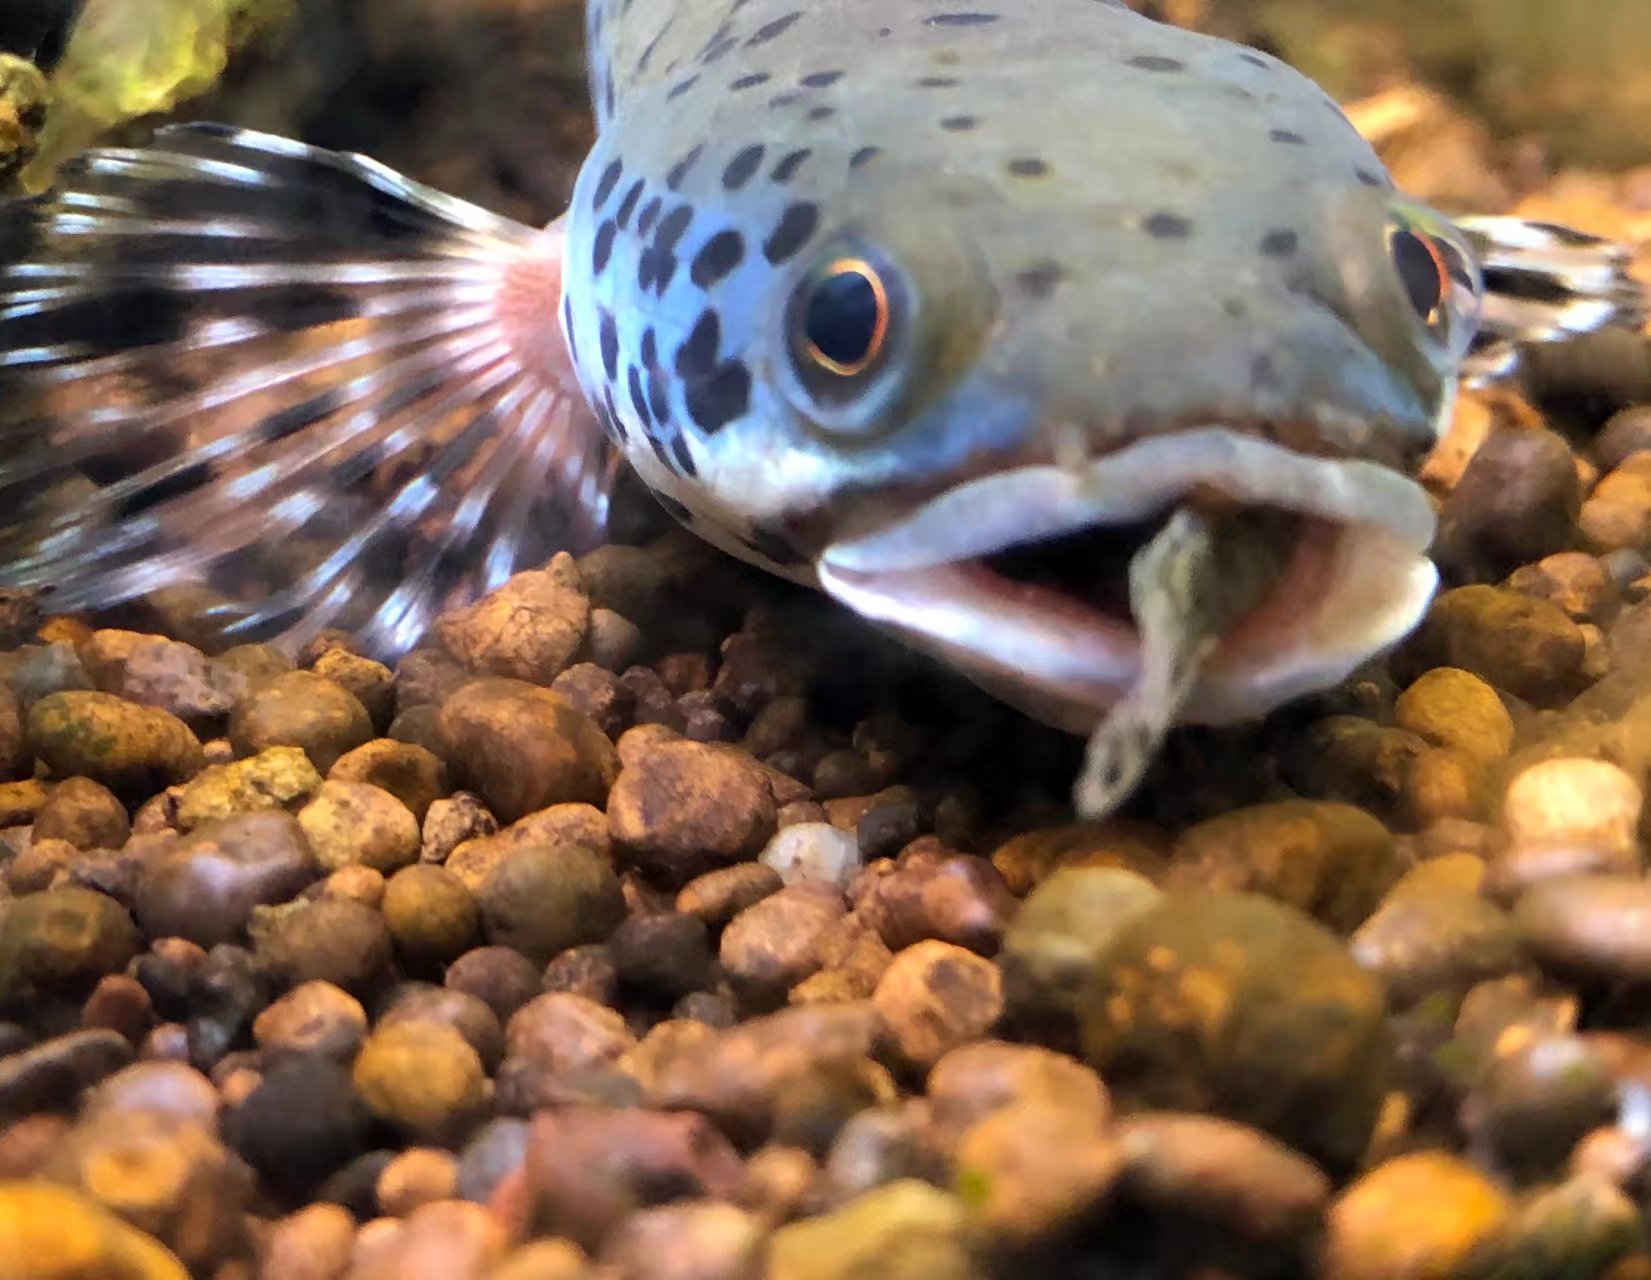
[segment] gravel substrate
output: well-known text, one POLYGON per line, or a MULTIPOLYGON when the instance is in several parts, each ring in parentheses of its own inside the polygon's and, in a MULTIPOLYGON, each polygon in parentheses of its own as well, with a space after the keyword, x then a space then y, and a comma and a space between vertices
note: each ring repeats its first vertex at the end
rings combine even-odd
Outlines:
MULTIPOLYGON (((518 575, 492 597, 449 615, 392 670, 324 635, 294 658, 262 644, 203 651, 172 597, 103 617, 40 618, 27 598, 0 598, 0 1280, 1413 1280, 1651 1280, 1651 907, 1645 790, 1651 771, 1651 339, 1621 335, 1533 359, 1526 391, 1469 398, 1424 478, 1440 500, 1444 591, 1412 640, 1344 686, 1246 729, 1176 734, 1128 812, 1104 824, 1074 824, 1068 798, 1082 743, 1035 726, 823 601, 747 572, 642 509, 617 543, 518 575)), ((1565 178, 1524 208, 1651 245, 1651 170, 1621 179, 1565 178)), ((1406 184, 1429 195, 1427 150, 1404 155, 1406 184)))

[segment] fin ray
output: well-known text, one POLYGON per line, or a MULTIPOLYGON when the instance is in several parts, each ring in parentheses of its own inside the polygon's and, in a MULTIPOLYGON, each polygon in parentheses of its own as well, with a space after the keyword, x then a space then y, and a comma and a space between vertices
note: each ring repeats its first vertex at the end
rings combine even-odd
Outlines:
POLYGON ((164 587, 197 584, 220 602, 207 611, 220 639, 303 638, 328 625, 348 625, 374 654, 393 658, 417 639, 438 610, 474 597, 516 570, 599 533, 617 460, 579 393, 558 321, 559 234, 537 231, 428 189, 368 159, 214 125, 164 128, 149 148, 91 151, 63 168, 58 191, 0 209, 0 499, 10 514, 0 534, 0 585, 50 588, 56 609, 105 608, 164 587))

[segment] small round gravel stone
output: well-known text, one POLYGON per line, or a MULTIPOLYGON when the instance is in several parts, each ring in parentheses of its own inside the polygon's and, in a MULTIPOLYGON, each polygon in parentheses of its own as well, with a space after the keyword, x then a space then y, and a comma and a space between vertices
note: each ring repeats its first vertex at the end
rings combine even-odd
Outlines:
POLYGON ((684 741, 659 743, 627 764, 614 787, 607 812, 614 844, 630 862, 667 884, 681 885, 713 867, 754 857, 778 828, 773 796, 760 774, 727 749, 684 741))
POLYGON ((1096 958, 1079 1006, 1085 1056, 1114 1091, 1137 1105, 1217 1114, 1261 1128, 1333 1168, 1347 1168, 1365 1150, 1393 1073, 1393 1052, 1380 985, 1354 963, 1339 939, 1295 910, 1256 895, 1195 892, 1169 894, 1158 906, 1124 925, 1096 958))
POLYGON ((466 685, 442 704, 439 722, 446 760, 457 782, 477 792, 500 820, 508 823, 539 810, 562 803, 603 804, 620 769, 613 745, 595 723, 548 690, 517 680, 483 679, 466 685))
POLYGON ((1508 1220, 1511 1208, 1507 1196, 1483 1174, 1461 1159, 1443 1152, 1424 1151, 1393 1158, 1367 1173, 1342 1192, 1329 1210, 1321 1273, 1328 1280, 1428 1280, 1457 1275, 1470 1256, 1508 1220))
POLYGON ((625 917, 624 896, 611 866, 598 855, 571 846, 557 850, 527 847, 506 855, 488 874, 476 896, 489 943, 508 946, 542 963, 558 952, 582 943, 603 941, 625 917))
POLYGON ((308 1189, 362 1153, 366 1149, 371 1119, 357 1092, 347 1066, 323 1057, 296 1055, 267 1068, 258 1087, 223 1118, 226 1139, 246 1161, 277 1186, 308 1189))
POLYGON ((390 793, 368 783, 325 781, 312 801, 299 812, 298 819, 318 863, 328 872, 355 865, 366 866, 387 875, 418 860, 421 846, 420 826, 410 810, 390 793))
POLYGON ((1513 744, 1514 729, 1511 717, 1493 688, 1474 674, 1454 668, 1436 668, 1420 676, 1399 697, 1395 706, 1395 723, 1438 746, 1453 747, 1479 759, 1496 759, 1507 755, 1513 744))
POLYGON ((352 1069, 357 1092, 374 1115, 417 1140, 442 1140, 474 1116, 484 1104, 486 1079, 483 1064, 473 1047, 454 1028, 419 1020, 409 1020, 380 1028, 369 1037, 352 1069))
POLYGON ((258 688, 237 706, 230 720, 229 737, 239 755, 252 755, 275 746, 294 746, 305 752, 317 771, 324 775, 342 755, 375 737, 371 719, 359 699, 342 685, 311 672, 299 671, 279 676, 258 688))
POLYGON ((502 946, 484 946, 467 951, 449 966, 444 978, 445 985, 475 996, 484 1001, 501 1020, 507 1019, 519 1008, 541 992, 541 971, 539 966, 515 950, 502 946))
POLYGON ((1503 806, 1503 821, 1512 844, 1540 844, 1563 840, 1622 850, 1635 845, 1643 802, 1642 788, 1630 775, 1616 765, 1601 760, 1555 759, 1533 765, 1520 772, 1509 784, 1503 806))
POLYGON ((52 788, 34 821, 34 840, 60 839, 81 850, 120 848, 130 833, 130 824, 125 808, 109 789, 87 778, 69 778, 52 788))
POLYGON ((248 929, 259 961, 267 970, 293 985, 309 981, 326 981, 357 994, 371 989, 388 972, 393 954, 389 935, 381 913, 354 901, 337 898, 324 898, 273 908, 259 908, 248 929))
POLYGON ((986 1034, 1001 1016, 1004 1006, 1000 973, 993 964, 965 948, 930 939, 898 952, 877 986, 872 1002, 882 1020, 883 1035, 897 1063, 925 1074, 952 1049, 986 1034))
POLYGON ((252 1026, 253 1036, 268 1062, 287 1054, 314 1055, 346 1063, 352 1060, 367 1035, 367 1016, 360 1002, 343 989, 328 982, 314 981, 297 986, 259 1012, 252 1026))
POLYGON ((138 932, 126 910, 111 898, 88 889, 63 887, 23 896, 9 903, 0 917, 0 996, 32 987, 89 987, 104 975, 121 971, 139 950, 138 932))
POLYGON ((471 945, 479 929, 480 910, 473 895, 458 878, 438 865, 419 865, 404 867, 388 880, 381 909, 396 949, 413 961, 433 961, 445 963, 458 957, 471 945))
POLYGON ((328 780, 369 784, 388 792, 404 804, 419 823, 424 823, 432 805, 449 793, 446 765, 433 752, 415 744, 380 737, 339 757, 328 773, 328 780))

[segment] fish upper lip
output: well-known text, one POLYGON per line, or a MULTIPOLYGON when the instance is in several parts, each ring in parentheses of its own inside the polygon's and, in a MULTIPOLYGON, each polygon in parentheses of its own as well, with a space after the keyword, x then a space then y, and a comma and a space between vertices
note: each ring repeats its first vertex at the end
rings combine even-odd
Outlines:
POLYGON ((896 521, 873 532, 828 545, 819 555, 823 567, 859 575, 912 571, 979 558, 1012 547, 1102 525, 1126 524, 1150 517, 1200 488, 1214 489, 1241 504, 1274 506, 1341 523, 1379 525, 1420 555, 1433 540, 1437 516, 1425 491, 1415 480, 1376 462, 1311 456, 1230 428, 1213 425, 1186 429, 1137 442, 1074 467, 1043 464, 1018 467, 963 482, 938 494, 896 521))

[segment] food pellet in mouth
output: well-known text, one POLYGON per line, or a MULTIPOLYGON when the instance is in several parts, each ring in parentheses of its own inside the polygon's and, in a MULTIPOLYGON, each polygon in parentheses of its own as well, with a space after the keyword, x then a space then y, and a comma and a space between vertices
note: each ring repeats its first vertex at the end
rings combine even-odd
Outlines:
POLYGON ((1131 607, 1140 639, 1140 667, 1135 683, 1097 726, 1087 745, 1084 766, 1074 788, 1074 805, 1081 819, 1098 819, 1112 812, 1130 795, 1197 684, 1204 664, 1231 627, 1265 598, 1284 568, 1295 526, 1271 512, 1243 512, 1227 517, 1211 517, 1191 506, 1181 506, 1131 560, 1128 574, 1131 607))

